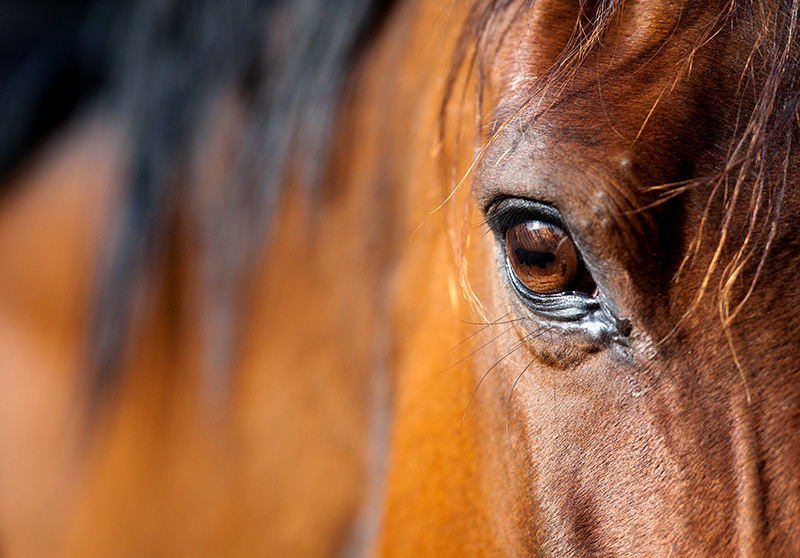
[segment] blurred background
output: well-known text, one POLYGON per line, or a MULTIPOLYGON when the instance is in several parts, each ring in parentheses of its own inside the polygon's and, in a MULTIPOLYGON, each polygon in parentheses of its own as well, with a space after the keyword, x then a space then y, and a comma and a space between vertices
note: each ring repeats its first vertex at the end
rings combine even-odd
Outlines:
POLYGON ((411 234, 385 203, 408 146, 383 141, 399 158, 381 168, 358 162, 377 144, 362 131, 409 113, 409 107, 388 98, 392 47, 412 39, 407 21, 383 41, 392 2, 301 0, 142 0, 72 1, 2 0, 0 8, 0 556, 359 555, 369 548, 377 523, 376 480, 382 473, 386 426, 372 427, 372 412, 388 413, 385 370, 389 347, 375 348, 373 337, 386 337, 387 307, 380 300, 394 249, 411 234), (367 66, 383 69, 383 78, 355 81, 367 66))

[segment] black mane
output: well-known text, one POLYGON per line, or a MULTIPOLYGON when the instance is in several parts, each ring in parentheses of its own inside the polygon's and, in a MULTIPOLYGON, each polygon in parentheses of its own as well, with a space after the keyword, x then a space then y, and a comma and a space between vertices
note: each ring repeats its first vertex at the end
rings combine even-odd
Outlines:
MULTIPOLYGON (((159 0, 39 1, 24 0, 1 8, 5 30, 0 39, 0 94, 6 116, 0 120, 0 174, 8 177, 50 132, 91 102, 102 103, 126 126, 134 153, 123 200, 113 221, 119 224, 108 262, 100 265, 90 342, 91 387, 98 395, 117 383, 121 369, 119 364, 129 336, 135 300, 163 269, 178 205, 191 206, 194 191, 180 179, 193 173, 196 138, 208 129, 213 108, 222 93, 233 94, 246 110, 246 128, 236 148, 236 161, 225 184, 222 202, 203 218, 210 241, 213 264, 204 280, 213 287, 221 337, 219 354, 232 350, 237 291, 260 244, 284 184, 291 152, 301 145, 307 165, 301 171, 312 189, 324 164, 328 133, 340 95, 351 69, 392 3, 387 0, 159 0)), ((224 356, 215 368, 227 368, 224 356)))

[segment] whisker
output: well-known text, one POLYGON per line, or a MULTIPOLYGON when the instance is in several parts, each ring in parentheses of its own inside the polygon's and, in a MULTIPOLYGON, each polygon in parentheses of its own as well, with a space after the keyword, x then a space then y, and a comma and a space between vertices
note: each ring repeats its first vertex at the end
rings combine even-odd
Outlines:
POLYGON ((479 323, 474 323, 464 322, 470 325, 483 325, 479 329, 471 334, 451 348, 447 353, 448 355, 460 346, 482 332, 491 327, 495 325, 504 325, 515 324, 519 322, 524 320, 526 318, 516 318, 512 320, 500 321, 500 320, 483 324, 479 323))
POLYGON ((514 329, 514 325, 512 325, 506 329, 482 345, 475 349, 467 355, 452 365, 443 370, 440 374, 448 371, 457 366, 466 360, 470 358, 478 352, 496 340, 510 331, 514 329))
POLYGON ((513 394, 515 388, 517 384, 521 378, 524 374, 537 359, 539 355, 537 354, 523 369, 521 373, 517 377, 513 383, 507 401, 507 405, 505 417, 505 425, 506 435, 510 444, 510 437, 508 425, 508 419, 510 408, 510 404, 513 394))
POLYGON ((498 317, 497 320, 489 321, 485 320, 477 321, 472 321, 456 318, 460 323, 468 325, 483 326, 487 326, 497 324, 499 323, 512 312, 506 312, 506 313, 498 317))
POLYGON ((472 334, 473 336, 477 333, 479 333, 492 326, 517 324, 516 323, 526 320, 528 318, 522 317, 517 318, 506 320, 501 320, 490 322, 477 322, 473 323, 467 322, 462 322, 466 325, 481 326, 480 330, 479 330, 472 334))
POLYGON ((493 369, 499 365, 502 361, 525 345, 524 341, 520 341, 516 346, 504 355, 484 373, 474 390, 469 400, 463 415, 459 431, 461 432, 466 417, 471 404, 476 394, 482 383, 493 369))
POLYGON ((482 383, 493 369, 499 365, 502 361, 521 348, 524 347, 529 340, 540 336, 552 329, 552 328, 544 328, 536 332, 530 334, 521 339, 518 344, 499 359, 485 372, 479 381, 470 398, 463 415, 459 431, 460 433, 463 428, 463 424, 466 418, 469 409, 474 398, 482 383))

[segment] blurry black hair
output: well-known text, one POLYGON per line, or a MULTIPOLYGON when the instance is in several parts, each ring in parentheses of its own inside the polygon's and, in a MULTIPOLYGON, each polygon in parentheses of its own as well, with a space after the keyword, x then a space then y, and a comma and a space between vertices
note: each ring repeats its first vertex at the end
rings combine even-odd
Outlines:
POLYGON ((5 179, 24 162, 27 156, 33 152, 40 142, 96 95, 103 85, 103 53, 100 30, 92 24, 90 2, 86 0, 39 1, 35 0, 6 0, 0 4, 0 145, 0 178, 5 179))
POLYGON ((203 270, 208 317, 217 348, 211 351, 216 380, 226 372, 235 343, 238 296, 249 266, 261 245, 285 182, 291 155, 302 147, 304 165, 299 170, 308 188, 314 188, 324 167, 328 136, 341 93, 360 53, 366 48, 391 4, 389 0, 158 0, 43 1, 21 0, 0 7, 0 98, 5 116, 0 121, 0 179, 8 176, 51 132, 97 98, 119 115, 132 142, 133 157, 123 198, 112 221, 118 226, 106 264, 100 267, 89 340, 90 387, 98 401, 118 383, 138 298, 168 257, 178 205, 193 204, 191 177, 196 138, 214 124, 208 120, 222 93, 234 93, 246 110, 246 127, 236 146, 236 159, 218 205, 202 218, 209 254, 203 270))

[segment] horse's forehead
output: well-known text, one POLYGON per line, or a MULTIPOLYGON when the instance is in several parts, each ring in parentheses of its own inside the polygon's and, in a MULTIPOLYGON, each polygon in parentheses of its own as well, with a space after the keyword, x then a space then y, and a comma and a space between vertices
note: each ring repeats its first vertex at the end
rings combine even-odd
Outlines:
POLYGON ((635 199, 648 186, 677 182, 715 171, 724 157, 724 145, 732 138, 733 103, 714 102, 715 98, 740 98, 740 76, 746 66, 749 38, 722 26, 718 4, 710 2, 681 3, 644 0, 622 3, 617 14, 587 55, 570 46, 578 33, 591 33, 593 28, 576 26, 580 14, 568 3, 551 0, 535 3, 529 14, 511 16, 502 32, 493 33, 500 46, 487 74, 486 88, 493 108, 492 135, 478 176, 491 176, 491 180, 478 180, 478 203, 493 195, 492 186, 501 182, 507 187, 519 187, 518 195, 533 187, 536 195, 561 195, 552 188, 577 188, 581 197, 591 192, 628 210, 651 201, 644 195, 637 203, 635 199), (543 34, 554 41, 535 40, 543 34))
MULTIPOLYGON (((722 41, 720 32, 727 15, 720 3, 701 0, 693 2, 677 2, 658 0, 637 0, 609 3, 616 8, 600 12, 578 7, 593 4, 553 0, 539 0, 524 11, 510 10, 489 24, 485 46, 489 63, 486 72, 492 106, 502 118, 516 113, 520 104, 529 99, 532 91, 540 91, 543 83, 564 69, 570 80, 556 82, 545 92, 553 94, 591 88, 602 89, 607 108, 635 105, 641 96, 635 93, 676 82, 682 73, 691 73, 697 65, 710 58, 719 66, 738 65, 737 57, 715 56, 722 41)), ((751 43, 740 28, 737 32, 725 34, 724 42, 751 43)), ((742 44, 746 54, 753 45, 742 44)))

